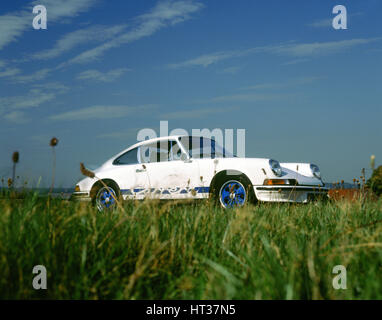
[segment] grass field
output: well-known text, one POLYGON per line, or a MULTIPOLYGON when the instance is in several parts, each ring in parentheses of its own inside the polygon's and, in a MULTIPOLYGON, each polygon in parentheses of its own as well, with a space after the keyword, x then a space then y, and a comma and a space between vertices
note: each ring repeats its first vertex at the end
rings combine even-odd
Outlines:
POLYGON ((48 298, 53 299, 382 299, 382 221, 382 201, 346 201, 319 203, 304 205, 262 204, 237 210, 224 210, 202 203, 179 204, 172 202, 161 203, 150 201, 126 204, 124 209, 108 214, 101 214, 89 205, 51 199, 31 195, 23 200, 0 199, 0 299, 48 298), (35 265, 44 265, 47 270, 47 290, 34 290, 32 286, 33 275, 32 270, 35 265), (347 269, 347 290, 335 290, 332 285, 333 276, 332 270, 335 265, 344 265, 347 269))

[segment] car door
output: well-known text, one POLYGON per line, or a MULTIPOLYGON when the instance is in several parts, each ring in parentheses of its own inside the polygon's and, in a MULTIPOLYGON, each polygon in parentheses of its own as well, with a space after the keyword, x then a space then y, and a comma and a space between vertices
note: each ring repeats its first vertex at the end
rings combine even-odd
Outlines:
POLYGON ((141 160, 145 163, 148 175, 148 180, 150 191, 150 196, 154 198, 165 199, 200 198, 198 191, 200 177, 198 164, 187 156, 183 151, 176 140, 167 139, 155 142, 148 145, 141 149, 141 160))
POLYGON ((144 198, 144 190, 147 184, 148 177, 140 162, 139 155, 139 148, 137 147, 126 152, 117 158, 113 162, 115 179, 119 185, 122 195, 126 199, 130 199, 135 198, 140 199, 144 198))

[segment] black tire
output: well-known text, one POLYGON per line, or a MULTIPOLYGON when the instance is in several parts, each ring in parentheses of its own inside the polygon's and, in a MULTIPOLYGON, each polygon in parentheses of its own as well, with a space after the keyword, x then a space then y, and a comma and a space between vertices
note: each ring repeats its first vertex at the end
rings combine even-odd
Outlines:
MULTIPOLYGON (((220 206, 224 208, 228 208, 231 206, 227 206, 227 201, 223 199, 223 195, 230 191, 230 196, 235 193, 235 198, 231 200, 236 203, 232 205, 233 208, 237 207, 241 207, 246 205, 255 203, 256 199, 251 182, 249 180, 246 176, 242 175, 225 175, 218 178, 211 190, 211 196, 215 204, 220 206), (246 195, 243 197, 240 189, 244 189, 246 195)), ((227 199, 227 197, 224 198, 227 199)))
POLYGON ((104 181, 104 183, 98 182, 96 184, 91 191, 92 203, 98 210, 98 211, 103 212, 112 211, 117 208, 117 202, 121 200, 121 193, 119 188, 117 184, 112 181, 104 181))

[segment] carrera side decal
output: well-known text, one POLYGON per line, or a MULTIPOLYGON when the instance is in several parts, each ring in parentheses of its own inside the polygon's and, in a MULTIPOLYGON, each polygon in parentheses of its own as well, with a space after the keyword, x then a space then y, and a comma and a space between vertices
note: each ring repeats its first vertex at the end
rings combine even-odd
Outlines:
POLYGON ((143 195, 148 193, 157 194, 167 195, 184 194, 191 194, 194 192, 201 194, 199 193, 209 193, 210 188, 208 187, 202 187, 188 188, 190 187, 184 188, 177 187, 173 188, 148 188, 146 189, 142 188, 126 189, 122 189, 121 191, 122 195, 132 196, 135 195, 143 195))

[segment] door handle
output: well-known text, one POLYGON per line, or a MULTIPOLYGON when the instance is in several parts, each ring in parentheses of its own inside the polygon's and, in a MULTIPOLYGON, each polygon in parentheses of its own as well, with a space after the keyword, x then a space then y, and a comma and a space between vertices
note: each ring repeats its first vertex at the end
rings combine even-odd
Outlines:
POLYGON ((146 169, 136 169, 136 173, 146 172, 146 169))

